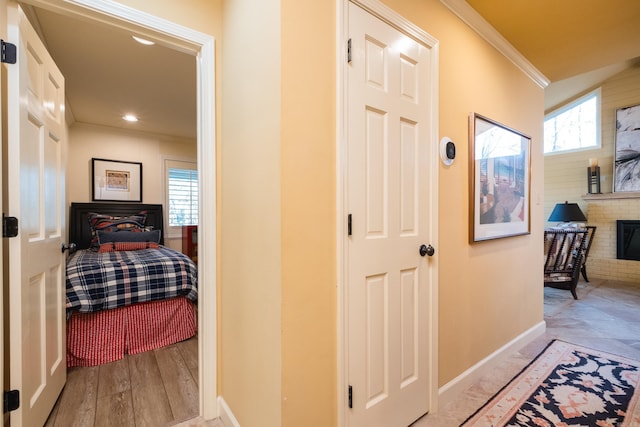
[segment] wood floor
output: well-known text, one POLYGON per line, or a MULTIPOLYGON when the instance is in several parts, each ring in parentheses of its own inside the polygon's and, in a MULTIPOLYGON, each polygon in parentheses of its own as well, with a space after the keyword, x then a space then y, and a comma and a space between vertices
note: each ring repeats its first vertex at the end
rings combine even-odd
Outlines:
POLYGON ((63 391, 50 415, 45 427, 101 427, 105 426, 132 427, 146 427, 169 426, 198 416, 198 345, 197 336, 188 340, 161 349, 134 355, 130 355, 119 361, 100 366, 83 368, 72 368, 68 370, 67 382, 63 391))

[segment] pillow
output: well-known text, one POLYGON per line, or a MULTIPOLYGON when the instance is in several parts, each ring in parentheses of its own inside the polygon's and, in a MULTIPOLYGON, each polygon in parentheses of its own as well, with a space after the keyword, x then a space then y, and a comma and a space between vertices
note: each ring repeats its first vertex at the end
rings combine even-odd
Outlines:
POLYGON ((98 243, 97 231, 100 230, 106 231, 129 230, 142 230, 145 226, 147 211, 142 211, 137 214, 129 216, 121 217, 102 214, 92 212, 88 213, 88 220, 91 231, 92 238, 91 241, 91 248, 97 251, 98 243))
POLYGON ((110 231, 97 230, 98 244, 101 245, 105 243, 118 242, 152 242, 158 244, 160 241, 161 233, 160 235, 161 230, 144 231, 140 230, 133 231, 131 230, 125 230, 109 232, 110 231))
POLYGON ((111 242, 109 243, 104 243, 100 245, 98 252, 101 253, 119 251, 131 251, 147 249, 159 249, 159 244, 152 242, 111 242))
POLYGON ((140 213, 133 215, 121 217, 89 212, 88 217, 89 225, 92 231, 102 230, 115 231, 119 229, 134 228, 144 228, 146 221, 146 211, 141 211, 140 213))

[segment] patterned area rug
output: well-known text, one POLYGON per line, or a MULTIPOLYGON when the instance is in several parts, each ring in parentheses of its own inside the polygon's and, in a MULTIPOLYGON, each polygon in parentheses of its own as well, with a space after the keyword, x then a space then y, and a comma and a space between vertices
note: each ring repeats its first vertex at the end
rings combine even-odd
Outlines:
POLYGON ((531 426, 568 427, 572 426, 599 427, 640 426, 640 362, 556 340, 554 340, 517 376, 481 408, 461 425, 466 427, 531 426))

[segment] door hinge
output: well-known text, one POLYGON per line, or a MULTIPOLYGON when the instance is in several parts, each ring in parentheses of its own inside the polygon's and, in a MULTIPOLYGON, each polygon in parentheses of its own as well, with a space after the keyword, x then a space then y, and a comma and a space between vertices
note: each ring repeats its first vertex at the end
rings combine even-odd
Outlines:
POLYGON ((17 237, 19 228, 18 224, 18 220, 16 217, 6 216, 3 212, 2 221, 2 237, 17 237))
POLYGON ((6 42, 0 39, 0 62, 5 63, 12 64, 16 64, 16 45, 11 43, 6 42))
POLYGON ((348 388, 348 406, 349 408, 353 408, 353 390, 351 385, 349 385, 348 388))
POLYGON ((350 63, 351 63, 352 59, 352 40, 350 37, 347 42, 347 62, 350 63))
POLYGON ((4 391, 4 404, 3 408, 4 408, 3 412, 6 413, 18 409, 20 405, 20 394, 19 390, 11 390, 9 391, 4 391))
POLYGON ((352 214, 348 214, 347 226, 348 230, 348 236, 351 236, 352 234, 352 214))

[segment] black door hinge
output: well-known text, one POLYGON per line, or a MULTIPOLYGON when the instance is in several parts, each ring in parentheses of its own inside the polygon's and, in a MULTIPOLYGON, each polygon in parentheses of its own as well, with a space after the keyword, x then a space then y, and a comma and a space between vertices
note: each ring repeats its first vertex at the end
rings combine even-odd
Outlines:
POLYGON ((351 236, 352 234, 352 214, 348 214, 347 226, 348 230, 348 236, 351 236))
POLYGON ((3 212, 2 221, 2 237, 6 238, 7 237, 17 237, 19 228, 18 224, 18 220, 16 217, 6 216, 3 212))
POLYGON ((347 62, 350 63, 351 63, 352 59, 352 40, 350 37, 347 42, 347 62))
POLYGON ((349 385, 348 388, 348 406, 349 408, 353 408, 353 390, 351 385, 349 385))
POLYGON ((11 43, 6 42, 0 39, 0 62, 5 63, 12 64, 16 64, 16 45, 11 43))
POLYGON ((20 395, 19 390, 11 390, 9 391, 4 391, 4 401, 3 412, 6 413, 18 409, 20 405, 20 395))

